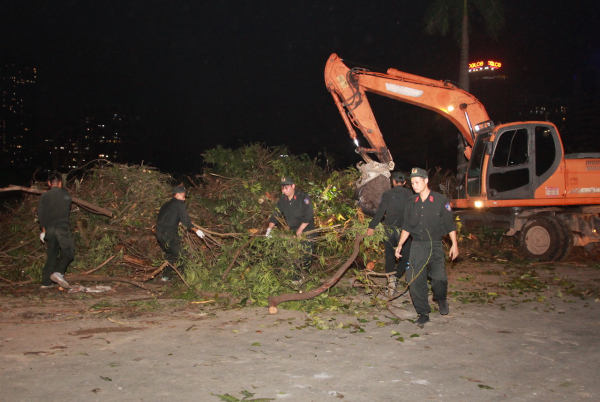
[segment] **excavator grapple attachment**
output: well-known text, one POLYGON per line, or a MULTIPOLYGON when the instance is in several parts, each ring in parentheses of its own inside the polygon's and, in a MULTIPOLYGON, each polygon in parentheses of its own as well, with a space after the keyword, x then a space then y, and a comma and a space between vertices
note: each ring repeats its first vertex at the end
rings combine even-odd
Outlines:
POLYGON ((391 189, 390 176, 390 171, 394 166, 394 162, 382 163, 372 161, 365 164, 361 162, 357 166, 358 170, 362 172, 362 177, 356 184, 356 192, 355 194, 358 204, 364 213, 370 216, 374 216, 381 201, 383 192, 391 189))

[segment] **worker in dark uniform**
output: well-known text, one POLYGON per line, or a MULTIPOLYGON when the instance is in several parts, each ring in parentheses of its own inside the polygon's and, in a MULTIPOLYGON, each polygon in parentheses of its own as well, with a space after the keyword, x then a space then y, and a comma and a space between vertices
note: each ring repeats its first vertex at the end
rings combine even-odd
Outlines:
POLYGON ((414 194, 412 190, 404 187, 406 182, 404 174, 400 172, 396 172, 392 174, 393 188, 383 193, 382 198, 377 211, 370 223, 367 232, 367 236, 373 235, 375 229, 385 215, 384 224, 386 237, 385 246, 385 253, 386 263, 385 268, 387 273, 396 271, 396 274, 389 277, 388 286, 390 290, 390 297, 395 296, 396 280, 402 276, 408 267, 408 263, 410 254, 411 238, 408 238, 403 247, 402 257, 396 262, 395 250, 399 242, 401 230, 404 220, 405 207, 414 194))
MULTIPOLYGON (((306 193, 295 189, 294 179, 287 177, 282 177, 280 184, 281 186, 282 195, 278 201, 276 211, 271 215, 268 228, 266 233, 266 237, 270 237, 273 227, 277 225, 283 216, 289 228, 300 238, 304 232, 310 231, 315 229, 313 208, 310 196, 306 193)), ((304 272, 309 269, 312 262, 312 255, 314 252, 314 243, 312 240, 316 234, 309 234, 302 242, 302 247, 305 253, 302 262, 304 272)), ((296 271, 294 274, 294 280, 298 282, 301 278, 300 273, 296 271)))
POLYGON ((62 188, 62 175, 57 172, 52 172, 48 178, 48 184, 51 189, 42 195, 39 202, 37 212, 39 222, 42 232, 40 235, 40 240, 47 243, 47 260, 42 272, 42 289, 50 288, 54 286, 54 282, 65 288, 70 287, 64 278, 64 275, 68 266, 74 258, 75 253, 74 242, 69 229, 69 220, 71 204, 71 197, 68 191, 62 188))
MULTIPOLYGON (((185 252, 182 248, 181 238, 178 233, 178 227, 180 224, 188 230, 192 230, 194 226, 190 219, 187 211, 185 202, 186 196, 186 190, 182 184, 173 188, 173 198, 162 206, 158 215, 156 235, 158 241, 165 254, 165 259, 173 266, 176 266, 177 260, 185 256, 185 252)), ((163 270, 162 281, 168 281, 173 272, 171 266, 168 266, 163 270)), ((205 234, 199 229, 195 232, 198 237, 203 238, 205 234)), ((182 274, 185 270, 185 265, 183 264, 178 268, 182 274)))
POLYGON ((448 283, 446 274, 442 236, 448 234, 452 243, 449 253, 450 259, 455 259, 459 255, 457 240, 456 227, 449 200, 441 194, 431 191, 428 187, 428 174, 426 170, 419 168, 412 168, 410 178, 413 189, 417 194, 408 204, 405 210, 405 214, 400 241, 396 250, 396 257, 401 258, 403 251, 403 247, 409 236, 412 236, 412 242, 406 280, 408 281, 413 304, 419 316, 415 323, 421 328, 430 320, 428 315, 431 311, 428 301, 428 276, 431 280, 431 286, 434 300, 438 303, 440 314, 446 315, 450 312, 447 300, 447 287, 448 283))

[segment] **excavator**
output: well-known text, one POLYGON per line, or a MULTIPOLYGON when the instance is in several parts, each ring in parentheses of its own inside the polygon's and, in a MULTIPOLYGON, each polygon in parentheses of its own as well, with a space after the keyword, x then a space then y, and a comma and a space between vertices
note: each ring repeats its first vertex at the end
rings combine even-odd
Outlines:
POLYGON ((495 125, 478 99, 449 81, 434 80, 389 68, 386 73, 376 72, 364 67, 349 68, 338 55, 332 54, 327 61, 325 69, 325 82, 360 156, 365 160, 357 165, 362 175, 357 184, 357 198, 359 206, 367 213, 373 213, 377 208, 382 192, 390 188, 389 176, 394 167, 392 156, 386 145, 366 95, 369 92, 431 110, 450 120, 460 132, 465 148, 464 155, 468 161, 465 174, 459 178, 458 195, 451 202, 453 209, 467 229, 485 225, 506 230, 505 236, 518 236, 523 253, 528 257, 546 261, 563 260, 574 247, 600 242, 600 153, 585 153, 565 154, 559 131, 553 123, 544 121, 528 121, 495 125), (368 148, 359 146, 359 138, 354 128, 358 128, 369 144, 368 148))

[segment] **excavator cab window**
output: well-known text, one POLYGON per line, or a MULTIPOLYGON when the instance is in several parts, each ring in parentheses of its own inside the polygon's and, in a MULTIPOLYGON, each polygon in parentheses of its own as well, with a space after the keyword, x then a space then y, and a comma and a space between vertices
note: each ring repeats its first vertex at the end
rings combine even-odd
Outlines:
POLYGON ((495 142, 494 152, 491 158, 491 163, 488 167, 487 193, 488 199, 517 199, 530 198, 534 195, 531 191, 531 177, 532 163, 534 156, 530 154, 530 139, 528 127, 520 127, 501 132, 495 142))
POLYGON ((482 166, 486 153, 487 145, 489 141, 490 133, 483 133, 478 136, 474 146, 471 158, 469 162, 467 174, 467 193, 469 197, 479 197, 481 194, 481 178, 482 166))
POLYGON ((528 136, 527 129, 522 128, 515 130, 510 130, 502 133, 497 143, 495 152, 492 161, 494 167, 507 167, 525 164, 528 162, 528 157, 529 153, 528 148, 528 136))
POLYGON ((556 146, 550 128, 546 126, 535 126, 535 145, 536 159, 535 168, 536 176, 541 176, 549 170, 555 162, 556 154, 556 146))

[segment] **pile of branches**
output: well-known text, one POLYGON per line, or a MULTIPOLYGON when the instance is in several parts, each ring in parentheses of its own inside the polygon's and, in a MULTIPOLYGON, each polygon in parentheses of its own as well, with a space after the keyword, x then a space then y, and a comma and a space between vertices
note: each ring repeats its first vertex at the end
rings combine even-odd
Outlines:
MULTIPOLYGON (((99 161, 91 168, 84 171, 76 170, 65 175, 63 185, 71 194, 74 200, 70 221, 76 248, 76 259, 69 267, 67 281, 120 281, 143 287, 146 282, 158 276, 166 264, 155 237, 156 220, 160 207, 172 197, 172 186, 184 183, 188 191, 187 208, 193 222, 208 235, 203 239, 181 229, 187 254, 182 278, 191 295, 228 295, 230 300, 240 300, 267 307, 270 298, 292 292, 310 293, 328 283, 326 293, 309 301, 324 306, 342 303, 335 296, 348 291, 334 286, 330 279, 335 272, 338 280, 340 267, 356 271, 346 275, 356 275, 361 268, 360 261, 377 261, 379 270, 383 269, 382 229, 358 242, 357 237, 364 233, 369 221, 355 205, 353 196, 359 173, 356 169, 331 170, 327 154, 314 158, 290 155, 285 148, 269 148, 256 144, 241 147, 235 150, 218 147, 203 154, 206 166, 201 174, 175 178, 148 166, 131 166, 99 161), (315 214, 315 252, 312 266, 301 283, 291 283, 295 273, 300 269, 303 253, 301 242, 282 222, 269 238, 264 237, 269 218, 280 195, 280 182, 282 176, 293 177, 297 188, 310 194, 315 214), (347 264, 349 257, 357 255, 359 263, 347 264)), ((36 212, 40 194, 48 188, 45 182, 35 182, 21 193, 19 201, 3 206, 0 222, 0 282, 9 285, 39 282, 45 259, 45 245, 40 243, 36 212)), ((287 308, 306 308, 307 302, 287 301, 287 308)))
MULTIPOLYGON (((76 248, 76 259, 69 267, 67 279, 78 281, 97 281, 118 280, 144 287, 144 283, 157 276, 166 263, 155 237, 156 218, 160 207, 172 197, 172 187, 183 182, 188 190, 187 207, 192 219, 208 236, 201 240, 192 233, 181 230, 187 252, 185 272, 182 276, 192 293, 229 295, 233 299, 244 300, 266 306, 268 297, 288 292, 306 291, 317 287, 353 253, 356 236, 367 226, 368 220, 356 209, 353 194, 358 173, 354 168, 341 171, 329 169, 326 155, 319 158, 289 155, 285 148, 268 148, 258 145, 248 145, 235 150, 216 148, 203 154, 206 166, 201 174, 175 178, 148 166, 130 166, 99 161, 89 170, 65 173, 63 185, 71 194, 74 201, 70 222, 76 248), (263 237, 269 218, 280 195, 281 176, 293 177, 298 188, 310 194, 315 212, 316 234, 316 249, 311 270, 302 284, 292 284, 293 272, 299 268, 303 253, 300 241, 282 223, 269 238, 263 237)), ((39 282, 45 259, 45 246, 40 241, 36 213, 40 194, 48 188, 46 182, 34 182, 29 188, 18 188, 19 201, 5 204, 1 210, 0 231, 0 283, 7 285, 39 282)), ((379 234, 364 241, 361 250, 363 260, 380 259, 382 255, 378 242, 383 237, 379 234)))
MULTIPOLYGON (((102 266, 105 275, 131 278, 133 282, 147 280, 148 274, 155 270, 154 261, 162 258, 160 250, 155 247, 155 238, 152 232, 156 219, 156 212, 171 192, 171 177, 146 166, 132 166, 113 164, 99 160, 94 167, 86 171, 73 171, 65 176, 63 185, 70 193, 74 202, 71 213, 70 222, 76 248, 76 258, 69 268, 70 275, 89 273, 102 266)), ((36 220, 39 195, 48 189, 46 182, 34 182, 29 188, 11 187, 2 190, 18 191, 20 195, 17 202, 6 203, 3 207, 0 225, 0 278, 4 283, 15 284, 40 281, 42 268, 45 262, 45 245, 39 241, 39 226, 36 220)))

